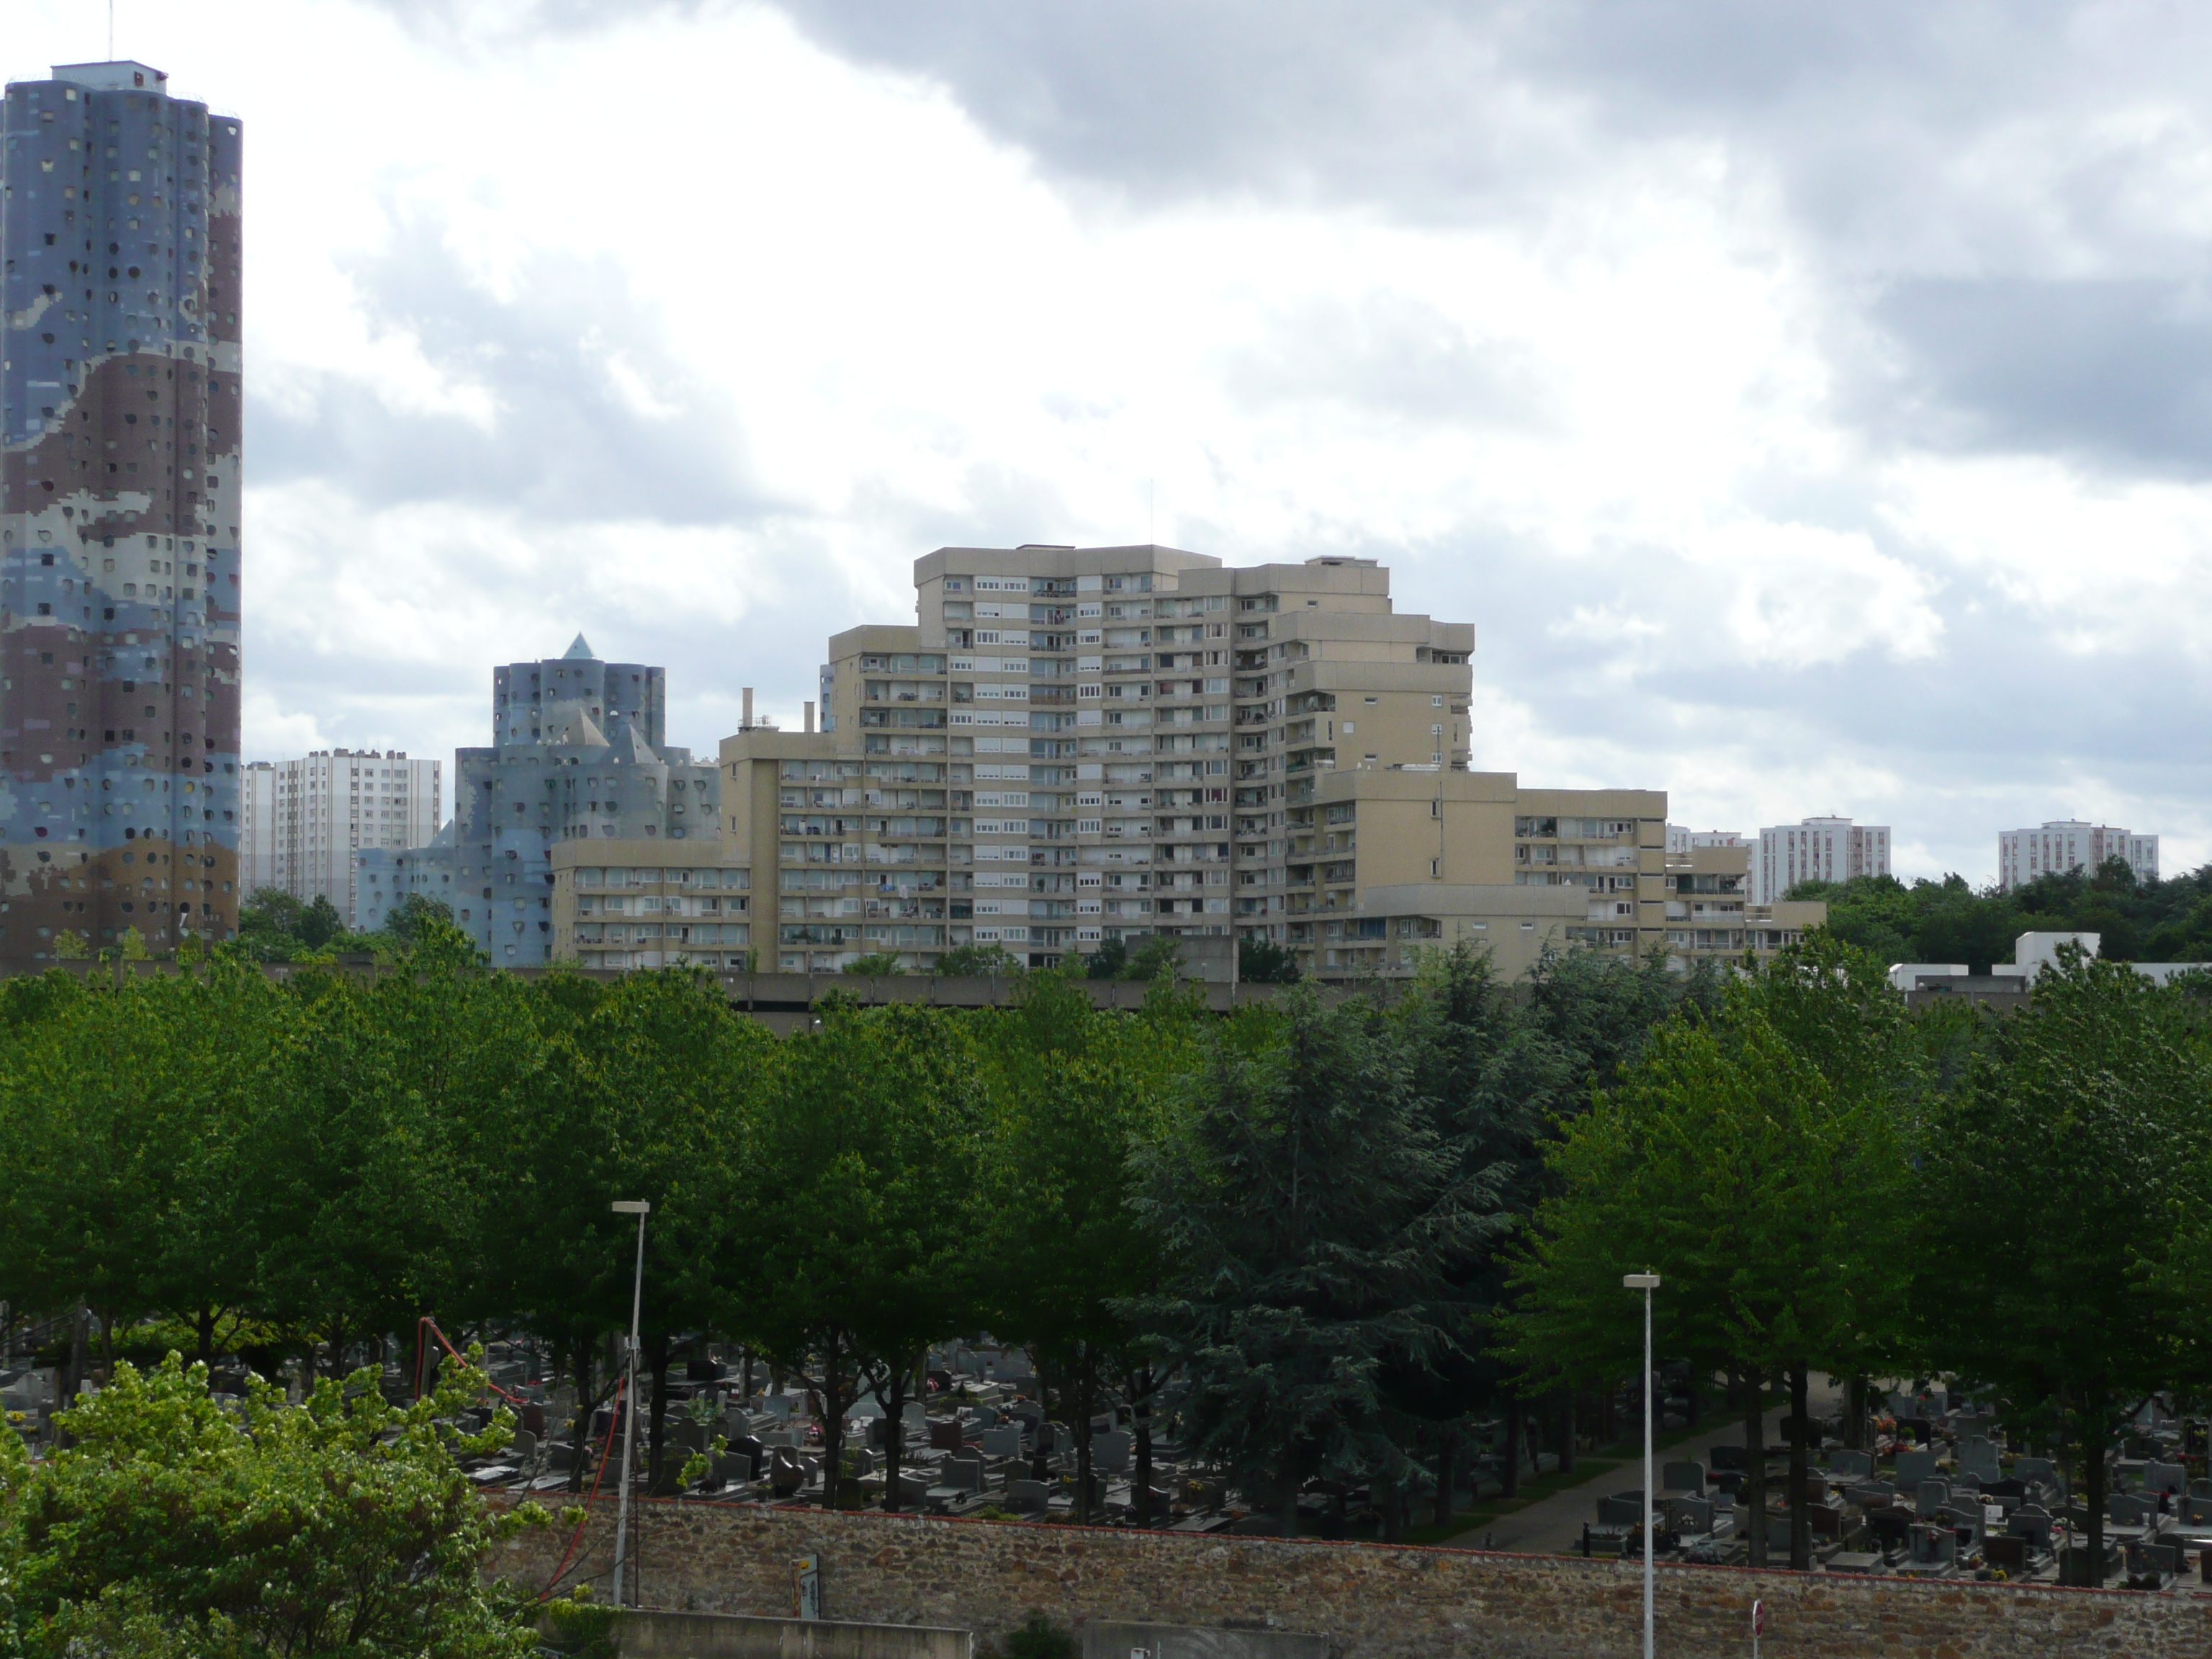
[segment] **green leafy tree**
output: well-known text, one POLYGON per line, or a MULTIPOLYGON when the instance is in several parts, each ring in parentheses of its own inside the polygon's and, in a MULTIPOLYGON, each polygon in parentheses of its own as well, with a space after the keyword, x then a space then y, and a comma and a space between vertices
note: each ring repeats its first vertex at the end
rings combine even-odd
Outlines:
POLYGON ((1195 1445, 1279 1504, 1285 1535, 1295 1530, 1297 1497, 1308 1482, 1397 1481, 1406 1472, 1382 1385, 1386 1364, 1425 1365, 1452 1340, 1437 1304, 1449 1297, 1439 1265, 1480 1244, 1499 1223, 1482 1194, 1469 1190, 1416 1086, 1398 1028, 1364 1000, 1326 1010, 1310 990, 1297 988, 1281 1002, 1280 1030, 1248 1045, 1215 1033, 1182 1131, 1146 1153, 1142 1205, 1176 1266, 1164 1290, 1132 1305, 1164 1354, 1186 1370, 1194 1392, 1187 1425, 1195 1445))
POLYGON ((2185 1342, 2201 1325, 2202 1216, 2212 1211, 2206 1101, 2212 1097, 2212 1070, 2196 1010, 2124 967, 2073 954, 2040 978, 2031 1008, 2006 1022, 1986 1049, 1974 1056, 1961 1087, 1934 1109, 1922 1145, 1920 1273, 1915 1293, 1933 1359, 1991 1389, 2007 1420, 2077 1449, 2084 1480, 2090 1561, 2102 1560, 2107 1453, 2148 1393, 2203 1378, 2202 1360, 2185 1342))
POLYGON ((1238 978, 1246 982, 1288 984, 1297 981, 1301 973, 1295 953, 1285 946, 1249 933, 1238 941, 1238 978))
POLYGON ((1181 953, 1177 939, 1164 934, 1148 934, 1133 951, 1129 952, 1118 976, 1124 980, 1149 982, 1164 975, 1175 975, 1181 968, 1181 953))
MULTIPOLYGON (((1158 1237, 1136 1214, 1134 1149, 1163 1135, 1165 1069, 1189 1057, 1182 1025, 1101 1012, 1067 975, 1040 973, 1025 981, 1018 1006, 1003 1014, 986 1015, 982 1047, 998 1102, 990 1191, 988 1291, 993 1331, 1028 1345, 1071 1380, 1071 1422, 1088 1425, 1097 1410, 1103 1380, 1118 1376, 1139 1413, 1137 1480, 1140 1519, 1150 1519, 1150 1401, 1158 1374, 1125 1309, 1127 1300, 1158 1290, 1165 1270, 1158 1237)), ((1087 1431, 1078 1434, 1078 1520, 1091 1516, 1091 1448, 1087 1431)))
MULTIPOLYGON (((1791 1561, 1809 1565, 1804 1433, 1806 1377, 1814 1368, 1853 1376, 1897 1346, 1908 1277, 1905 1142, 1899 1102, 1912 1054, 1899 1004, 1873 961, 1832 941, 1816 941, 1731 985, 1711 1018, 1692 1010, 1661 1028, 1611 1089, 1570 1127, 1551 1158, 1561 1189, 1539 1206, 1531 1238, 1514 1273, 1518 1303, 1504 1321, 1517 1354, 1538 1376, 1632 1368, 1637 1330, 1621 1275, 1650 1269, 1663 1276, 1662 1349, 1706 1372, 1726 1364, 1748 1377, 1788 1376, 1801 1431, 1792 1437, 1791 1561)), ((1753 1515, 1764 1513, 1756 1386, 1747 1404, 1753 1515)), ((1764 1561, 1765 1528, 1753 1522, 1753 1562, 1764 1561)))
MULTIPOLYGON (((406 1652, 452 1659, 525 1659, 537 1646, 526 1605, 511 1602, 481 1577, 481 1559, 498 1537, 544 1518, 536 1506, 495 1518, 455 1463, 438 1423, 477 1397, 483 1376, 455 1365, 434 1395, 404 1410, 382 1401, 372 1370, 322 1382, 301 1407, 286 1407, 282 1391, 255 1379, 235 1415, 210 1395, 205 1369, 171 1358, 150 1374, 121 1364, 106 1389, 59 1419, 73 1442, 33 1467, 15 1436, 0 1432, 0 1646, 31 1659, 102 1653, 162 1654, 188 1659, 406 1652)), ((486 1435, 456 1442, 459 1450, 489 1450, 506 1440, 510 1423, 503 1412, 486 1435)))
POLYGON ((1122 978, 1129 958, 1127 946, 1120 939, 1107 939, 1083 960, 1086 977, 1094 980, 1114 980, 1122 978))
POLYGON ((936 971, 943 976, 1008 976, 1027 971, 1025 963, 1000 945, 970 945, 952 948, 939 957, 936 971))
POLYGON ((762 1109, 757 1167, 769 1172, 723 1284, 730 1302, 724 1322, 744 1331, 817 1392, 823 1407, 825 1502, 841 1504, 844 1423, 866 1383, 892 1384, 923 1345, 960 1328, 957 1310, 971 1281, 969 1234, 959 1223, 981 1178, 981 1105, 976 1055, 957 1015, 914 1006, 865 1010, 841 998, 822 1006, 818 1028, 787 1040, 777 1082, 762 1109))
POLYGON ((862 955, 846 963, 841 971, 846 975, 884 976, 897 975, 905 972, 895 951, 862 955))

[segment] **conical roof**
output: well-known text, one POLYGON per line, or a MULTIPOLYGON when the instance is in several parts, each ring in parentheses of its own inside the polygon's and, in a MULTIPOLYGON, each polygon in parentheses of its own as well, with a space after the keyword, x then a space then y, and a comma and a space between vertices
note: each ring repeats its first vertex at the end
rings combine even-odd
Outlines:
POLYGON ((596 654, 590 647, 584 635, 580 632, 564 654, 563 660, 573 659, 592 660, 596 659, 596 654))

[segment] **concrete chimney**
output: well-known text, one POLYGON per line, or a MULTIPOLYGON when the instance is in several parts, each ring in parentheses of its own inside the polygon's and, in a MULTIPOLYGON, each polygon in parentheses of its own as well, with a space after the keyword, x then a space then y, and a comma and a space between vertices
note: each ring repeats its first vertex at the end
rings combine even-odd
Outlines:
POLYGON ((741 717, 740 730, 750 730, 754 723, 753 702, 753 689, 749 686, 742 689, 741 717))
POLYGON ((804 721, 803 731, 809 735, 815 732, 815 705, 813 702, 808 701, 804 703, 804 721))

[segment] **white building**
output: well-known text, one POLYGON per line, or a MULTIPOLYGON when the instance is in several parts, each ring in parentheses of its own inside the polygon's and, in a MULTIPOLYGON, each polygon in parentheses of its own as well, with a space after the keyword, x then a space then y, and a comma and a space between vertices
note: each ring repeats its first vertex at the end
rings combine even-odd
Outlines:
POLYGON ((443 767, 438 760, 410 759, 404 753, 334 750, 283 762, 254 763, 243 769, 244 851, 247 893, 272 886, 307 902, 325 896, 350 927, 361 926, 356 890, 358 854, 365 849, 400 849, 427 846, 440 829, 443 767))
POLYGON ((1810 817, 1796 825, 1763 828, 1752 860, 1750 902, 1769 905, 1781 899, 1795 884, 1809 880, 1840 882, 1861 876, 1886 876, 1891 872, 1891 830, 1886 826, 1856 826, 1849 817, 1810 817))
POLYGON ((2159 880, 2159 836, 2137 835, 2121 828, 2092 825, 2081 820, 2050 821, 2038 827, 1999 832, 1998 888, 2008 890, 2033 881, 2041 876, 2081 870, 2094 872, 2110 858, 2123 859, 2140 880, 2159 880))

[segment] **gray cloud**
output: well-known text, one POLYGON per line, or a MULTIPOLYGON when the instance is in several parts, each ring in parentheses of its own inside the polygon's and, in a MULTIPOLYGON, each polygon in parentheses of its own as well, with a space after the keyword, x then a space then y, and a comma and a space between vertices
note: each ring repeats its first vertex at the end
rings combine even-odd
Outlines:
POLYGON ((696 383, 613 265, 539 252, 521 270, 512 297, 496 297, 471 280, 437 225, 404 222, 387 250, 357 264, 351 274, 372 330, 413 340, 428 362, 453 382, 483 389, 495 411, 489 428, 460 415, 396 410, 362 383, 329 374, 250 405, 256 477, 271 483, 312 476, 380 505, 429 501, 495 503, 535 518, 568 522, 640 519, 678 526, 755 520, 773 505, 751 477, 739 419, 726 401, 696 383), (654 410, 642 413, 610 377, 613 359, 643 384, 654 410))
POLYGON ((1882 388, 1860 394, 1917 441, 1938 447, 2070 453, 2098 465, 2159 469, 2199 479, 2212 475, 2212 309, 2195 289, 2142 279, 2064 282, 1990 279, 1911 281, 1894 285, 1875 307, 1873 316, 1902 349, 1902 362, 1882 388))

